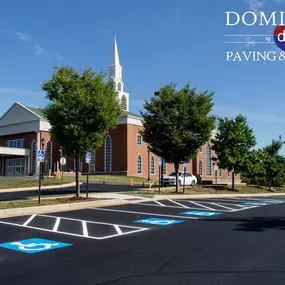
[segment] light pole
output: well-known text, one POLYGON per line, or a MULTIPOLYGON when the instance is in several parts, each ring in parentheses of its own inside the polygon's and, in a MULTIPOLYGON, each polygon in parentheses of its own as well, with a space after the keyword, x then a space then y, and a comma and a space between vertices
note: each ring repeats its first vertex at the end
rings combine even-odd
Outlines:
POLYGON ((150 180, 150 153, 149 148, 147 148, 148 154, 148 183, 150 180))

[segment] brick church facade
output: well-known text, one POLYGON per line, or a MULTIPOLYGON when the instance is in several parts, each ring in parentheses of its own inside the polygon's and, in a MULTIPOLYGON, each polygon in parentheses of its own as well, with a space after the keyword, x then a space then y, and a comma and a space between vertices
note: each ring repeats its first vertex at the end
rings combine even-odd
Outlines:
MULTIPOLYGON (((66 156, 59 146, 52 140, 49 131, 50 125, 39 109, 28 107, 16 102, 10 108, 0 119, 0 176, 11 176, 38 175, 40 163, 37 160, 37 152, 40 148, 45 150, 45 160, 43 167, 45 173, 57 171, 60 167, 60 158, 65 156, 67 161, 66 165, 62 166, 62 170, 66 172, 73 172, 75 169, 74 159, 66 156)), ((153 180, 157 180, 159 171, 158 161, 158 157, 152 153, 148 151, 147 143, 144 142, 140 132, 143 128, 143 123, 141 117, 129 111, 129 94, 124 91, 125 84, 122 79, 122 68, 119 62, 119 58, 117 44, 115 39, 112 64, 109 68, 109 75, 114 83, 114 89, 122 110, 115 129, 110 129, 105 138, 104 146, 93 153, 91 157, 90 172, 94 174, 121 174, 129 176, 141 176, 153 180)), ((187 164, 187 171, 191 172, 195 175, 200 174, 203 180, 211 183, 215 181, 215 170, 212 158, 216 155, 211 148, 211 143, 204 144, 195 158, 187 164)), ((231 183, 231 173, 226 170, 219 169, 216 174, 218 183, 231 183)), ((163 163, 163 174, 170 174, 174 169, 172 164, 163 163)), ((79 163, 79 169, 83 174, 88 170, 83 156, 79 163)), ((239 176, 236 176, 236 182, 239 183, 239 176)))

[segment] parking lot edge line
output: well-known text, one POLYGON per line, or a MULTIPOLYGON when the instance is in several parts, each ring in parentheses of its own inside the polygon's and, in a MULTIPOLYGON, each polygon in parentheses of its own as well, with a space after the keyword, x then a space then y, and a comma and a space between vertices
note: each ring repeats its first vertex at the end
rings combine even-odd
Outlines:
POLYGON ((122 235, 123 233, 119 227, 118 225, 114 225, 114 227, 119 235, 122 235))
MULTIPOLYGON (((83 221, 90 223, 97 224, 108 225, 112 226, 115 225, 111 223, 97 222, 86 220, 75 219, 73 218, 60 217, 60 219, 62 219, 76 221, 82 222, 83 221)), ((130 226, 124 225, 119 225, 118 223, 118 226, 122 227, 133 228, 137 228, 137 229, 141 227, 130 226)), ((49 215, 37 215, 39 216, 55 218, 59 218, 58 217, 49 215)), ((90 208, 88 209, 92 209, 94 208, 90 208)), ((97 209, 96 207, 95 209, 97 209)))
POLYGON ((121 234, 117 234, 103 237, 97 237, 98 240, 102 240, 111 238, 125 235, 132 234, 138 232, 149 230, 149 228, 141 228, 133 231, 127 232, 121 234))
POLYGON ((260 207, 258 206, 252 206, 248 207, 240 209, 236 209, 231 212, 236 212, 240 211, 245 210, 256 208, 260 207))
POLYGON ((168 199, 168 201, 169 201, 180 206, 184 208, 188 209, 190 208, 182 204, 172 200, 173 199, 168 199))
MULTIPOLYGON (((135 205, 145 206, 149 206, 160 207, 160 208, 163 206, 153 204, 143 203, 131 203, 135 205)), ((169 208, 181 209, 182 207, 173 206, 167 205, 165 205, 162 207, 169 208)))
MULTIPOLYGON (((174 218, 187 219, 192 219, 197 220, 200 218, 194 217, 188 217, 172 215, 161 214, 149 213, 143 212, 129 211, 113 209, 99 208, 89 208, 92 210, 99 210, 103 211, 120 212, 124 213, 139 214, 144 215, 157 216, 170 217, 174 218)), ((128 226, 123 226, 126 227, 128 226)))
POLYGON ((208 204, 210 204, 220 207, 230 210, 234 210, 236 209, 225 206, 224 205, 211 202, 208 204))
POLYGON ((88 235, 88 231, 86 221, 82 221, 83 235, 86 237, 90 236, 88 235))
POLYGON ((23 224, 23 226, 27 226, 35 217, 36 216, 38 215, 34 214, 23 224))
POLYGON ((166 206, 160 202, 156 200, 152 200, 161 206, 166 206))
POLYGON ((56 220, 53 230, 55 233, 58 229, 58 227, 60 223, 60 218, 56 218, 56 220))
POLYGON ((193 201, 189 201, 188 199, 188 202, 195 204, 206 209, 212 210, 213 211, 217 211, 217 210, 204 205, 198 203, 193 201))

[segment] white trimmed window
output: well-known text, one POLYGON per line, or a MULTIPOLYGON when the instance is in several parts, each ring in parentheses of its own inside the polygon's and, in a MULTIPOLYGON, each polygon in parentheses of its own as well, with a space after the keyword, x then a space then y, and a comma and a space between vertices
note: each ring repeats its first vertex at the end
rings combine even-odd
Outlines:
POLYGON ((24 148, 24 139, 16 139, 14 140, 7 140, 6 143, 6 147, 15 148, 24 148))
POLYGON ((207 144, 206 147, 206 174, 207 176, 211 176, 212 174, 212 162, 211 153, 211 149, 209 144, 207 144))
POLYGON ((51 141, 49 141, 47 142, 46 151, 46 172, 49 172, 47 171, 52 170, 52 145, 51 141))
POLYGON ((112 154, 112 144, 111 137, 108 135, 105 139, 105 172, 111 172, 111 168, 112 160, 111 158, 112 154))
POLYGON ((119 82, 117 85, 118 92, 119 91, 121 91, 122 87, 121 83, 119 82))
POLYGON ((202 176, 203 174, 203 163, 200 159, 199 164, 199 175, 202 176))
POLYGON ((219 175, 222 176, 222 170, 223 169, 219 168, 219 175))
POLYGON ((142 174, 142 159, 141 155, 138 155, 137 158, 137 174, 142 174))
POLYGON ((34 174, 36 173, 36 163, 37 151, 37 147, 36 142, 37 141, 33 140, 31 146, 31 173, 34 174))
POLYGON ((153 156, 151 156, 150 159, 150 175, 155 175, 155 161, 153 156))
POLYGON ((136 143, 138 146, 142 146, 142 136, 138 134, 136 137, 136 143))

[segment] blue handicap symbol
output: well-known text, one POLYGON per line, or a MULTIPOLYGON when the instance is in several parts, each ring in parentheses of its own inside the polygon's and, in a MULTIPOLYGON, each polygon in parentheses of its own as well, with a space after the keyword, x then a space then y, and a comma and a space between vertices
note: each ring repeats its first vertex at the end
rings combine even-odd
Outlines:
POLYGON ((22 252, 30 254, 46 251, 64 247, 73 245, 71 244, 54 241, 38 238, 33 238, 31 239, 23 240, 11 242, 0 244, 0 248, 1 247, 8 249, 22 252))
POLYGON ((262 206, 269 205, 267 203, 257 202, 245 202, 241 204, 250 205, 262 206))
POLYGON ((133 222, 139 223, 155 225, 165 226, 173 224, 181 223, 185 221, 181 220, 176 220, 161 218, 146 218, 148 219, 137 220, 133 222))
POLYGON ((38 150, 38 161, 43 162, 44 162, 44 152, 45 154, 44 150, 38 150))
POLYGON ((190 211, 180 213, 182 214, 189 215, 204 216, 212 216, 221 214, 221 212, 214 212, 202 211, 196 210, 192 210, 190 211))

